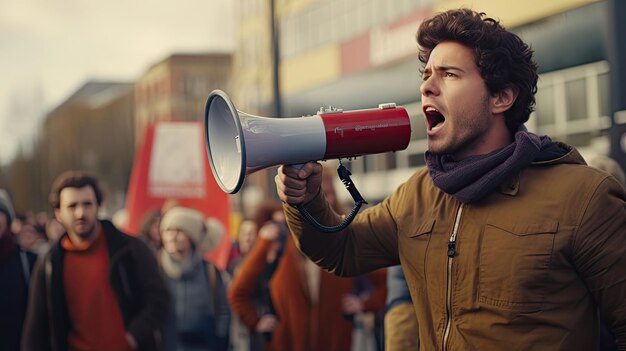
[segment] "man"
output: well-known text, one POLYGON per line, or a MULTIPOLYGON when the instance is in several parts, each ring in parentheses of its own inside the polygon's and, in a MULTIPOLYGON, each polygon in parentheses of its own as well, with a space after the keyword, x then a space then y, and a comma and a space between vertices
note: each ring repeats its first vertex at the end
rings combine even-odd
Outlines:
POLYGON ((12 220, 15 216, 14 210, 10 199, 5 189, 0 189, 0 349, 8 351, 16 351, 20 349, 20 342, 22 327, 26 313, 29 277, 36 258, 35 254, 25 251, 19 247, 13 234, 10 229, 12 220))
POLYGON ((167 314, 169 298, 154 257, 142 242, 119 231, 108 221, 99 221, 97 216, 103 197, 96 178, 78 171, 70 171, 60 175, 55 181, 49 198, 57 220, 62 223, 67 231, 37 263, 34 270, 22 344, 23 350, 132 350, 156 350, 155 333, 167 314))
MULTIPOLYGON (((438 14, 421 24, 417 36, 423 69, 422 104, 428 135, 427 169, 418 171, 383 202, 362 212, 349 227, 337 235, 320 234, 303 221, 295 209, 285 206, 289 224, 300 248, 315 262, 338 275, 349 276, 386 266, 402 263, 419 323, 420 350, 593 350, 598 348, 598 307, 615 336, 620 349, 626 350, 626 197, 623 187, 613 177, 587 166, 575 148, 527 132, 523 126, 533 108, 537 77, 532 51, 519 37, 507 31, 497 22, 471 10, 459 9, 438 14)), ((320 190, 321 165, 308 162, 302 169, 284 166, 280 168, 276 180, 279 197, 287 204, 304 203, 310 213, 325 225, 334 225, 341 221, 326 203, 320 190)))

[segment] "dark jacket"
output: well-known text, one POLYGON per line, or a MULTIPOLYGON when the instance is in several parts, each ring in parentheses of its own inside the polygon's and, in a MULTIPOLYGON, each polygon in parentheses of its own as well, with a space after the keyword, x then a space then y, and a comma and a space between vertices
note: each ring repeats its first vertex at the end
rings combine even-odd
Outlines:
POLYGON ((5 233, 0 236, 0 349, 4 351, 14 351, 20 349, 20 339, 24 320, 26 313, 28 290, 28 280, 36 259, 36 255, 22 250, 16 243, 12 233, 7 230, 5 233))
MULTIPOLYGON (((101 221, 107 241, 109 256, 109 281, 116 296, 126 329, 137 341, 139 350, 153 350, 157 348, 155 334, 167 314, 169 303, 169 295, 159 272, 155 258, 143 242, 121 232, 108 221, 101 221)), ((59 240, 46 255, 38 260, 33 272, 28 309, 22 340, 22 350, 64 350, 68 348, 67 339, 70 323, 67 308, 68 302, 65 297, 63 279, 64 251, 59 240)))
MULTIPOLYGON (((302 251, 323 267, 339 275, 350 276, 401 262, 418 318, 421 350, 595 350, 598 346, 598 307, 616 338, 620 350, 626 350, 626 220, 626 193, 623 186, 608 174, 586 166, 577 151, 572 148, 568 154, 557 159, 532 163, 483 200, 465 205, 435 187, 427 169, 420 170, 382 203, 360 213, 348 228, 334 235, 318 233, 289 206, 285 206, 289 225, 302 251)), ((343 220, 331 212, 322 195, 307 204, 307 210, 321 223, 332 226, 343 220)))

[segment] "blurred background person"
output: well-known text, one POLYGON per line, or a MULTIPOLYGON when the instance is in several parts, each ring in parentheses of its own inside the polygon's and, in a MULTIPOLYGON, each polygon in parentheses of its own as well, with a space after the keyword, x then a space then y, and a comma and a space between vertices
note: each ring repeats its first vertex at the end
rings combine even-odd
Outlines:
MULTIPOLYGON (((166 351, 191 351, 196 350, 227 351, 229 344, 228 334, 230 325, 230 312, 226 298, 226 289, 221 274, 214 265, 202 259, 203 250, 209 250, 206 236, 216 235, 208 230, 202 213, 191 208, 173 207, 165 212, 160 223, 160 229, 163 246, 158 257, 163 274, 172 297, 172 302, 168 318, 163 327, 163 339, 166 351)), ((208 241, 217 244, 219 239, 215 238, 208 241)))
MULTIPOLYGON (((240 313, 235 313, 235 320, 239 322, 232 327, 242 338, 233 342, 233 347, 238 350, 264 350, 266 343, 271 337, 277 323, 275 313, 270 294, 269 281, 273 275, 283 254, 287 233, 282 207, 276 201, 265 201, 258 206, 254 215, 254 219, 243 223, 249 223, 241 226, 243 236, 240 241, 240 248, 242 254, 233 267, 233 278, 239 275, 243 265, 258 242, 259 233, 258 228, 266 228, 263 235, 269 246, 261 249, 254 260, 260 262, 254 271, 246 270, 246 276, 240 279, 247 284, 235 287, 236 296, 233 300, 229 295, 229 303, 237 305, 232 309, 240 313), (269 222, 274 226, 265 227, 269 222)), ((232 282, 228 292, 233 289, 232 282)))
POLYGON ((11 228, 10 228, 12 233, 19 233, 20 230, 22 225, 27 222, 27 217, 25 214, 17 212, 18 213, 14 213, 13 218, 11 222, 11 228))
POLYGON ((353 326, 352 319, 344 315, 383 309, 386 291, 385 271, 381 279, 373 284, 384 293, 374 293, 367 299, 354 302, 353 308, 346 308, 346 297, 353 294, 354 279, 340 278, 321 270, 298 251, 288 234, 283 212, 273 212, 272 220, 266 221, 259 231, 257 240, 244 260, 229 289, 228 296, 232 308, 251 332, 266 336, 266 350, 351 350, 353 326), (259 289, 270 296, 270 309, 260 313, 254 303, 255 294, 259 289))
POLYGON ((45 228, 46 225, 49 219, 48 213, 44 211, 38 211, 34 216, 34 221, 33 223, 43 228, 45 228))
MULTIPOLYGON (((352 340, 352 350, 357 351, 384 351, 384 332, 383 323, 385 299, 387 292, 386 285, 387 269, 380 269, 369 273, 352 278, 347 278, 352 280, 352 292, 343 295, 341 303, 342 310, 344 317, 351 321, 353 325, 352 340)), ((307 264, 317 267, 313 262, 307 259, 307 264)))
MULTIPOLYGON (((240 266, 255 242, 257 237, 257 227, 254 220, 246 219, 241 222, 236 239, 232 246, 227 268, 227 272, 229 276, 229 280, 228 285, 232 281, 232 277, 237 273, 240 266)), ((230 334, 230 338, 231 346, 233 351, 252 351, 263 350, 263 339, 256 337, 256 333, 251 333, 244 323, 240 320, 238 315, 233 313, 231 321, 230 334)), ((260 291, 255 295, 261 296, 260 291)), ((262 301, 261 297, 258 299, 262 301)))
POLYGON ((140 224, 139 233, 139 238, 148 246, 155 256, 156 256, 162 247, 162 241, 160 231, 160 226, 161 214, 160 210, 154 209, 147 212, 143 217, 140 224))
POLYGON ((17 234, 18 242, 22 249, 29 251, 38 255, 46 253, 50 248, 51 244, 49 242, 45 232, 45 228, 37 224, 34 224, 29 222, 25 222, 20 226, 20 230, 17 234))
MULTIPOLYGON (((380 269, 361 276, 355 277, 352 292, 343 296, 342 307, 344 314, 353 324, 353 338, 352 349, 356 351, 365 351, 374 350, 383 351, 384 347, 384 306, 386 294, 386 269, 380 269), (368 311, 364 311, 363 301, 367 299, 375 304, 370 305, 368 311)), ((335 212, 345 214, 349 212, 348 207, 340 201, 337 195, 335 185, 335 179, 338 179, 337 170, 340 161, 334 160, 329 160, 322 163, 324 169, 321 187, 328 202, 335 212)))
POLYGON ((234 272, 251 248, 255 241, 257 236, 257 227, 254 221, 249 219, 244 219, 239 226, 237 236, 232 245, 228 263, 227 271, 232 278, 234 272))
POLYGON ((165 316, 169 301, 169 297, 155 259, 141 241, 118 230, 110 221, 97 219, 103 200, 103 193, 96 177, 81 171, 66 171, 57 177, 52 186, 49 199, 57 219, 66 228, 66 232, 45 255, 39 259, 33 271, 26 318, 22 340, 22 348, 29 350, 132 350, 155 350, 159 341, 154 337, 165 316))
POLYGON ((407 283, 401 266, 397 265, 388 269, 386 310, 384 318, 385 351, 419 351, 419 336, 418 323, 407 283))
POLYGON ((12 203, 5 189, 0 189, 0 349, 8 351, 20 350, 20 341, 26 312, 29 280, 32 269, 36 259, 36 255, 25 251, 20 248, 11 230, 11 223, 15 215, 12 203))
POLYGON ((63 225, 55 218, 49 218, 45 226, 46 235, 50 243, 53 244, 65 233, 65 229, 63 225))

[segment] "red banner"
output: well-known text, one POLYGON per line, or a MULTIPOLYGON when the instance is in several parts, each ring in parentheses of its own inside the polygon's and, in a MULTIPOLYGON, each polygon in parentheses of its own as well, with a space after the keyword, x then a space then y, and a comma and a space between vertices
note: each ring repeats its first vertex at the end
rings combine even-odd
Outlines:
POLYGON ((213 217, 219 220, 226 230, 220 244, 213 250, 205 255, 205 259, 215 263, 219 269, 225 269, 231 245, 229 227, 230 207, 228 195, 221 190, 213 177, 208 161, 201 122, 158 122, 148 127, 144 141, 136 154, 126 199, 126 208, 128 215, 127 233, 137 234, 143 216, 150 211, 156 209, 160 210, 166 202, 199 210, 207 217, 213 217))

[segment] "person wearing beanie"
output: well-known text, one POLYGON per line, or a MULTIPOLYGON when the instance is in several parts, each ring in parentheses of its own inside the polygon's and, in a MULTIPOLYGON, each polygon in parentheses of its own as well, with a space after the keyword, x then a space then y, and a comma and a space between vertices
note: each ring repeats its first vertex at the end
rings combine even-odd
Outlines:
POLYGON ((165 319, 169 303, 169 296, 154 257, 143 242, 118 230, 110 221, 98 220, 98 213, 103 197, 97 178, 81 171, 69 171, 62 174, 54 181, 49 199, 57 219, 67 230, 38 261, 33 271, 27 314, 22 339, 22 350, 158 350, 160 341, 157 331, 165 319))
POLYGON ((15 216, 12 204, 8 194, 4 189, 0 189, 0 315, 0 348, 7 351, 20 350, 20 342, 23 324, 26 312, 29 280, 36 258, 35 254, 22 250, 17 243, 14 235, 10 230, 12 220, 15 216))
POLYGON ((220 272, 214 265, 202 259, 202 255, 216 246, 223 231, 219 233, 219 227, 212 221, 206 221, 202 213, 194 209, 175 206, 169 209, 164 214, 160 223, 160 230, 163 246, 158 256, 161 269, 165 280, 173 299, 169 315, 162 329, 163 340, 166 350, 189 351, 201 350, 224 351, 228 349, 229 342, 230 310, 227 303, 225 285, 220 272))

